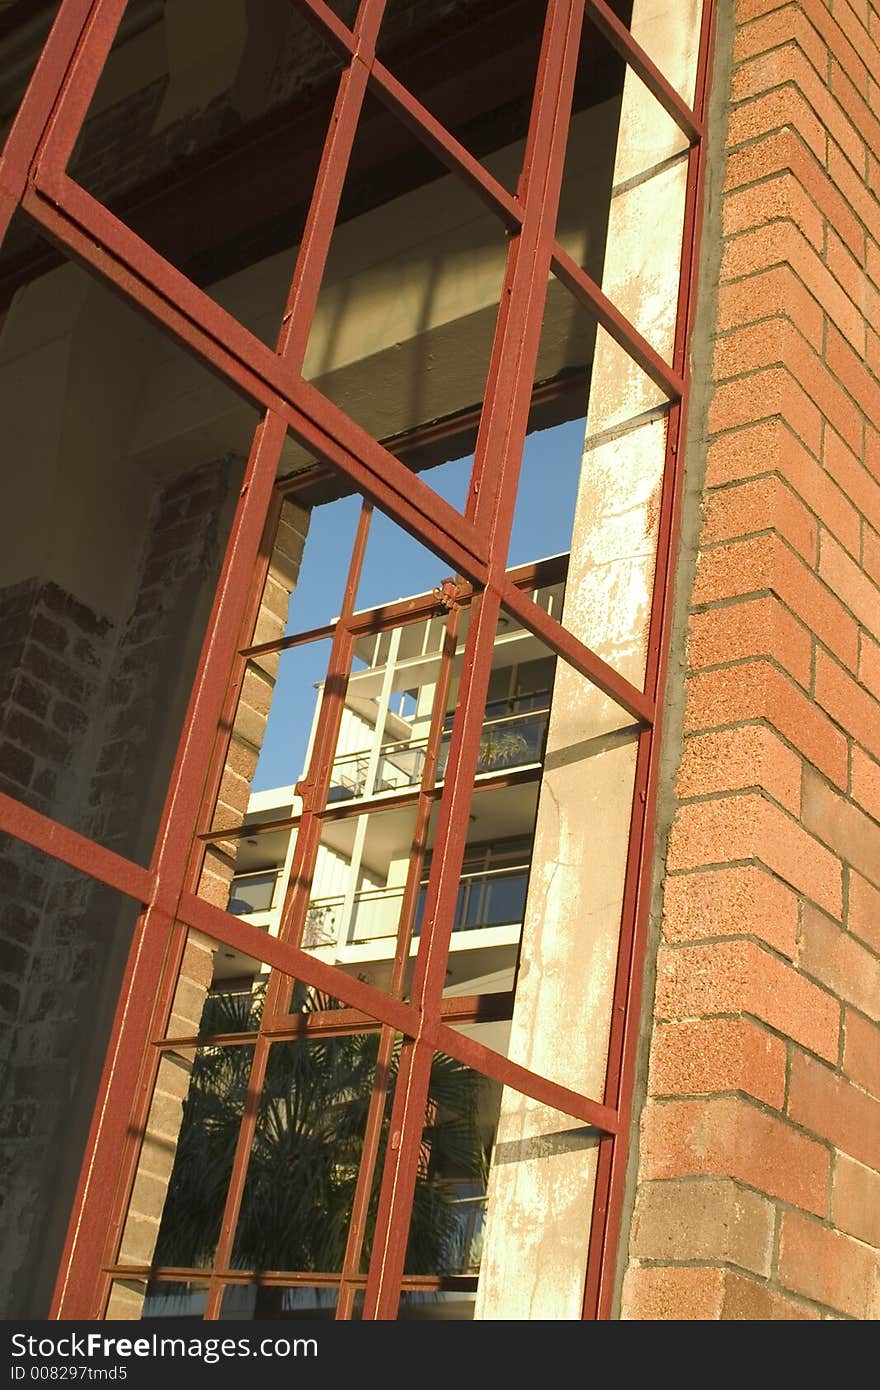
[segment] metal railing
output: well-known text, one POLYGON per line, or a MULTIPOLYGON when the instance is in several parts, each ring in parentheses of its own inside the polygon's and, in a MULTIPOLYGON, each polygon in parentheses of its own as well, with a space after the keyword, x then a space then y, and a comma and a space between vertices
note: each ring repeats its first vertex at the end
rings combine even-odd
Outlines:
MULTIPOLYGON (((465 873, 461 876, 453 932, 522 924, 528 873, 526 864, 465 873)), ((361 945, 373 941, 393 939, 397 935, 404 885, 362 890, 354 895, 350 917, 340 945, 361 945)), ((311 901, 306 916, 303 945, 308 948, 332 945, 338 941, 347 897, 339 894, 311 901)), ((424 886, 419 897, 414 926, 414 935, 419 935, 425 894, 424 886)))
MULTIPOLYGON (((359 750, 339 757, 333 764, 328 801, 341 801, 419 785, 423 773, 427 744, 426 738, 385 744, 381 749, 375 775, 368 787, 370 750, 359 750)), ((544 709, 501 716, 484 722, 477 773, 520 767, 542 761, 549 710, 544 709)), ((452 733, 445 733, 441 740, 437 772, 438 781, 444 777, 452 733)))

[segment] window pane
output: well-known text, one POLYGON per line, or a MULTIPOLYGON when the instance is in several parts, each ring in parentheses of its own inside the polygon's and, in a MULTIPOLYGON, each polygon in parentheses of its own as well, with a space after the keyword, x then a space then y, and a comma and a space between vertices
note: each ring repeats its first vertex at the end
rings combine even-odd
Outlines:
POLYGON ((149 862, 256 419, 257 412, 120 299, 78 267, 68 263, 20 289, 2 324, 0 335, 0 421, 8 459, 0 532, 0 790, 128 858, 149 862))
POLYGON ((502 1089, 496 1083, 442 1053, 436 1053, 431 1071, 426 1122, 423 1133, 405 1267, 406 1274, 464 1275, 479 1272, 486 1204, 486 1185, 502 1089))
POLYGON ((233 1263, 241 1268, 274 1270, 341 1271, 376 1065, 378 1034, 357 1033, 311 1041, 279 1042, 270 1050, 233 1250, 233 1263))

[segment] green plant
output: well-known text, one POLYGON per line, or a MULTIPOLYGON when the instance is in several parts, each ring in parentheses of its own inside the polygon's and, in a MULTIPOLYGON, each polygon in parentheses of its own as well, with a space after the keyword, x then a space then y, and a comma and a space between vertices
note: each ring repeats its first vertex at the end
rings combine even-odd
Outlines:
MULTIPOLYGON (((276 1043, 270 1049, 232 1254, 233 1266, 256 1270, 338 1272, 342 1267, 377 1059, 378 1033, 355 1034, 276 1043)), ((245 1102, 253 1047, 207 1044, 196 1053, 154 1258, 157 1265, 198 1267, 212 1263, 245 1102)), ((462 1225, 455 1199, 456 1185, 485 1181, 486 1157, 477 1122, 483 1079, 451 1058, 438 1054, 433 1066, 407 1258, 408 1273, 434 1273, 463 1268, 462 1225)), ((242 1032, 252 1028, 261 1003, 249 994, 210 996, 201 1028, 204 1034, 242 1032)), ((365 1259, 371 1251, 390 1111, 388 1099, 364 1240, 365 1259)), ((335 1002, 298 987, 297 1008, 300 1013, 335 1006, 335 1002)), ((258 1289, 259 1308, 280 1313, 282 1290, 264 1286, 258 1289)), ((399 1049, 395 1047, 391 1068, 390 1095, 396 1079, 399 1049)))

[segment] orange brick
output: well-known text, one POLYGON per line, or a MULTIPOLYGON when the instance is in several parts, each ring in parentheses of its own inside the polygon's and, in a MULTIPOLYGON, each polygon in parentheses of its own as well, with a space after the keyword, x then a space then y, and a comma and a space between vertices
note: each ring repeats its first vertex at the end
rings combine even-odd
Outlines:
POLYGON ((851 872, 850 881, 849 907, 847 921, 848 929, 873 948, 876 952, 880 953, 880 891, 858 874, 851 872))
POLYGON ((848 932, 843 930, 809 905, 805 905, 803 911, 803 926, 796 959, 799 966, 837 995, 875 1019, 880 1017, 880 959, 873 955, 848 932))
MULTIPOLYGON (((845 110, 852 128, 866 141, 869 148, 876 149, 880 143, 880 124, 839 62, 832 58, 830 80, 830 89, 845 110)), ((861 42, 867 43, 864 34, 861 42)), ((842 142, 838 141, 844 149, 842 142)))
POLYGON ((859 556, 861 541, 861 521, 858 513, 837 484, 811 456, 783 421, 766 421, 724 436, 712 442, 707 455, 707 486, 713 487, 755 476, 778 472, 802 498, 823 523, 854 556, 859 556))
POLYGON ((766 871, 756 866, 744 866, 667 877, 664 888, 664 937, 669 942, 691 941, 721 936, 746 935, 755 936, 791 959, 796 951, 800 901, 794 892, 766 871))
POLYGON ((700 668, 738 660, 753 656, 769 656, 805 687, 810 684, 812 671, 812 641, 809 633, 774 596, 750 599, 693 614, 689 618, 688 661, 690 668, 700 668))
POLYGON ((708 545, 768 530, 777 530, 811 566, 815 566, 818 552, 818 530, 815 520, 794 492, 777 475, 748 481, 710 493, 704 504, 704 523, 701 535, 701 544, 708 545))
POLYGON ((860 636, 860 646, 858 668, 859 681, 880 701, 880 645, 863 632, 860 636))
POLYGON ((825 441, 824 460, 827 470, 851 499, 855 506, 875 529, 880 523, 880 488, 871 475, 833 432, 828 430, 825 441))
POLYGON ((811 26, 800 7, 786 5, 783 9, 774 11, 747 25, 738 28, 735 35, 733 51, 734 62, 738 63, 788 42, 794 41, 810 60, 820 75, 824 77, 828 66, 828 55, 826 47, 816 30, 811 26))
POLYGON ((876 1247, 880 1247, 880 1174, 871 1170, 841 1154, 836 1160, 832 1191, 832 1212, 835 1225, 841 1230, 876 1247))
MULTIPOLYGON (((865 319, 876 317, 878 302, 878 293, 864 269, 864 252, 860 253, 862 259, 856 260, 847 245, 830 227, 827 231, 826 264, 844 289, 853 306, 857 321, 855 328, 848 322, 836 321, 838 327, 858 351, 864 352, 867 341, 865 319)), ((864 234, 859 241, 851 241, 851 245, 861 245, 864 241, 864 234)))
POLYGON ((731 111, 728 119, 727 146, 730 149, 774 130, 790 127, 797 131, 821 161, 825 161, 828 145, 826 127, 813 110, 801 91, 792 86, 785 86, 744 101, 731 111))
POLYGON ((842 905, 841 868, 839 860, 785 813, 756 793, 744 793, 707 802, 691 803, 679 808, 670 836, 667 862, 670 869, 685 869, 731 861, 755 859, 765 864, 831 914, 839 917, 842 905))
POLYGON ((713 433, 753 423, 766 418, 779 417, 785 420, 813 453, 818 455, 821 444, 823 424, 820 412, 792 375, 784 368, 772 367, 754 373, 746 379, 735 380, 721 385, 714 392, 708 415, 709 431, 713 433))
POLYGON ((880 765, 855 745, 852 751, 851 774, 851 793, 855 801, 876 820, 880 822, 880 765))
POLYGON ((852 670, 856 669, 858 654, 858 627, 852 616, 780 538, 772 534, 728 543, 705 551, 699 556, 692 594, 692 604, 699 605, 761 591, 772 591, 852 670))
POLYGON ((829 176, 874 239, 880 239, 880 205, 866 184, 862 165, 862 172, 857 172, 848 158, 834 145, 833 141, 829 141, 827 165, 829 176))
POLYGON ((792 1057, 788 1112, 793 1119, 818 1136, 828 1140, 851 1157, 875 1168, 880 1166, 880 1101, 853 1086, 826 1066, 797 1050, 792 1057))
POLYGON ((627 1271, 624 1283, 621 1316, 623 1320, 720 1320, 723 1310, 726 1270, 709 1267, 649 1267, 631 1266, 627 1271))
POLYGON ((778 265, 741 279, 727 281, 719 286, 718 297, 717 328, 720 332, 774 315, 785 315, 794 322, 802 334, 815 342, 820 342, 824 331, 824 311, 788 265, 778 265))
POLYGON ((657 1024, 653 1032, 649 1093, 655 1095, 693 1095, 727 1091, 742 1091, 780 1110, 784 1101, 787 1052, 784 1042, 749 1019, 715 1019, 657 1024))
POLYGON ((764 1196, 746 1190, 726 1179, 707 1180, 702 1178, 642 1183, 637 1196, 631 1234, 631 1252, 639 1259, 682 1261, 725 1261, 760 1275, 769 1275, 773 1250, 775 1207, 764 1196))
POLYGON ((835 16, 831 17, 826 0, 800 0, 800 7, 805 9, 811 22, 826 44, 850 75, 860 91, 867 94, 869 79, 865 64, 860 56, 865 46, 865 33, 855 48, 850 43, 837 22, 840 5, 835 6, 835 16))
POLYGON ((807 828, 857 871, 874 882, 880 880, 880 827, 855 805, 832 788, 811 767, 805 767, 802 808, 802 821, 807 828))
POLYGON ((852 1239, 798 1213, 785 1211, 782 1218, 779 1275, 780 1282, 790 1290, 858 1319, 872 1320, 880 1316, 880 1255, 852 1239))
MULTIPOLYGON (((864 261, 865 251, 865 233, 862 225, 812 152, 792 129, 776 131, 729 155, 725 172, 725 192, 730 191, 784 170, 789 172, 830 225, 828 232, 836 234, 864 261)), ((839 327, 849 335, 850 328, 858 335, 860 327, 856 307, 859 301, 854 300, 839 327)), ((813 240, 810 228, 804 228, 808 239, 813 240)), ((864 328, 861 324, 861 337, 863 341, 864 328)))
POLYGON ((880 627, 880 590, 865 574, 855 561, 851 559, 835 540, 827 534, 823 534, 820 547, 819 574, 838 597, 868 630, 880 627))
POLYGON ((734 0, 735 21, 738 26, 742 26, 769 12, 790 4, 790 0, 734 0))
POLYGON ((848 783, 848 749, 845 737, 831 722, 784 674, 765 661, 754 661, 727 668, 693 674, 688 680, 685 725, 686 730, 706 729, 747 720, 766 719, 811 762, 843 789, 848 783))
POLYGON ((625 1276, 621 1315, 623 1319, 656 1320, 817 1320, 821 1315, 815 1310, 732 1270, 706 1266, 645 1266, 631 1265, 625 1276))
POLYGON ((819 648, 816 654, 815 697, 818 704, 845 730, 876 756, 880 756, 880 704, 835 661, 819 648))
MULTIPOLYGON (((880 586, 880 536, 866 525, 864 528, 862 558, 865 572, 876 586, 880 586)), ((876 631, 880 626, 880 614, 878 614, 871 625, 876 631)))
POLYGON ((704 735, 693 735, 686 740, 676 783, 676 794, 682 799, 721 791, 753 787, 765 790, 794 814, 799 814, 802 770, 801 759, 768 728, 761 726, 748 726, 704 735))
POLYGON ((769 222, 782 219, 792 221, 814 247, 824 247, 824 218, 791 171, 784 171, 757 184, 751 184, 725 195, 722 208, 722 234, 728 237, 742 231, 760 227, 769 222))
POLYGON ((839 1002, 753 941, 724 941, 710 944, 661 949, 658 956, 655 1017, 665 1020, 743 1013, 753 1015, 825 1058, 837 1059, 840 1027, 839 1002))
MULTIPOLYGON (((785 84, 791 84, 802 94, 828 134, 832 137, 857 168, 865 169, 865 143, 832 96, 826 84, 818 75, 805 56, 792 44, 755 57, 734 71, 731 87, 732 100, 737 102, 766 93, 785 84)), ((815 152, 824 160, 824 149, 818 147, 815 152)), ((787 122, 775 121, 776 126, 787 122)))
POLYGON ((864 340, 864 325, 860 314, 842 285, 812 246, 793 223, 780 221, 752 231, 745 231, 725 242, 722 255, 721 282, 728 282, 779 266, 788 266, 832 320, 860 345, 864 340))
POLYGON ((880 1099, 880 1028, 850 1008, 845 1013, 845 1026, 844 1071, 855 1083, 880 1099))
MULTIPOLYGON (((829 367, 865 414, 876 420, 880 414, 880 385, 863 364, 860 358, 833 326, 829 323, 826 340, 825 356, 829 367)), ((845 439, 844 431, 839 431, 845 439)))
MULTIPOLYGON (((855 450, 861 450, 863 434, 863 415, 794 324, 783 318, 774 318, 740 328, 715 340, 714 375, 717 381, 779 364, 787 368, 843 439, 855 450)), ((834 360, 839 365, 839 353, 834 360)))
MULTIPOLYGON (((865 463, 873 477, 880 483, 880 432, 872 426, 870 422, 866 422, 865 455, 865 463)), ((869 242, 869 261, 872 250, 878 262, 877 273, 880 277, 880 249, 869 242)))
POLYGON ((729 1270, 726 1274, 725 1295, 721 1320, 753 1321, 758 1320, 819 1320, 819 1312, 760 1283, 729 1270))
POLYGON ((673 1178, 701 1174, 727 1176, 816 1214, 824 1215, 827 1209, 830 1150, 783 1120, 762 1111, 746 1099, 725 1096, 706 1099, 648 1102, 642 1117, 642 1152, 643 1175, 649 1179, 673 1178))

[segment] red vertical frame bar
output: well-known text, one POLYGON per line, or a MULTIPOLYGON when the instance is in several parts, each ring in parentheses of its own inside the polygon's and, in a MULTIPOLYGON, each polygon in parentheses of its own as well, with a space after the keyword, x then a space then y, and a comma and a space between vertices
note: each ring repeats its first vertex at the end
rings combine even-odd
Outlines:
MULTIPOLYGON (((489 540, 489 587, 473 605, 446 777, 412 994, 429 1029, 438 1020, 456 901, 500 607, 498 586, 491 581, 503 575, 544 309, 573 92, 583 0, 549 0, 520 190, 525 209, 521 227, 511 244, 476 450, 468 512, 489 540)), ((391 1140, 384 1173, 364 1311, 365 1318, 393 1319, 397 1312, 433 1053, 428 1043, 418 1040, 404 1046, 391 1120, 391 1140)))

